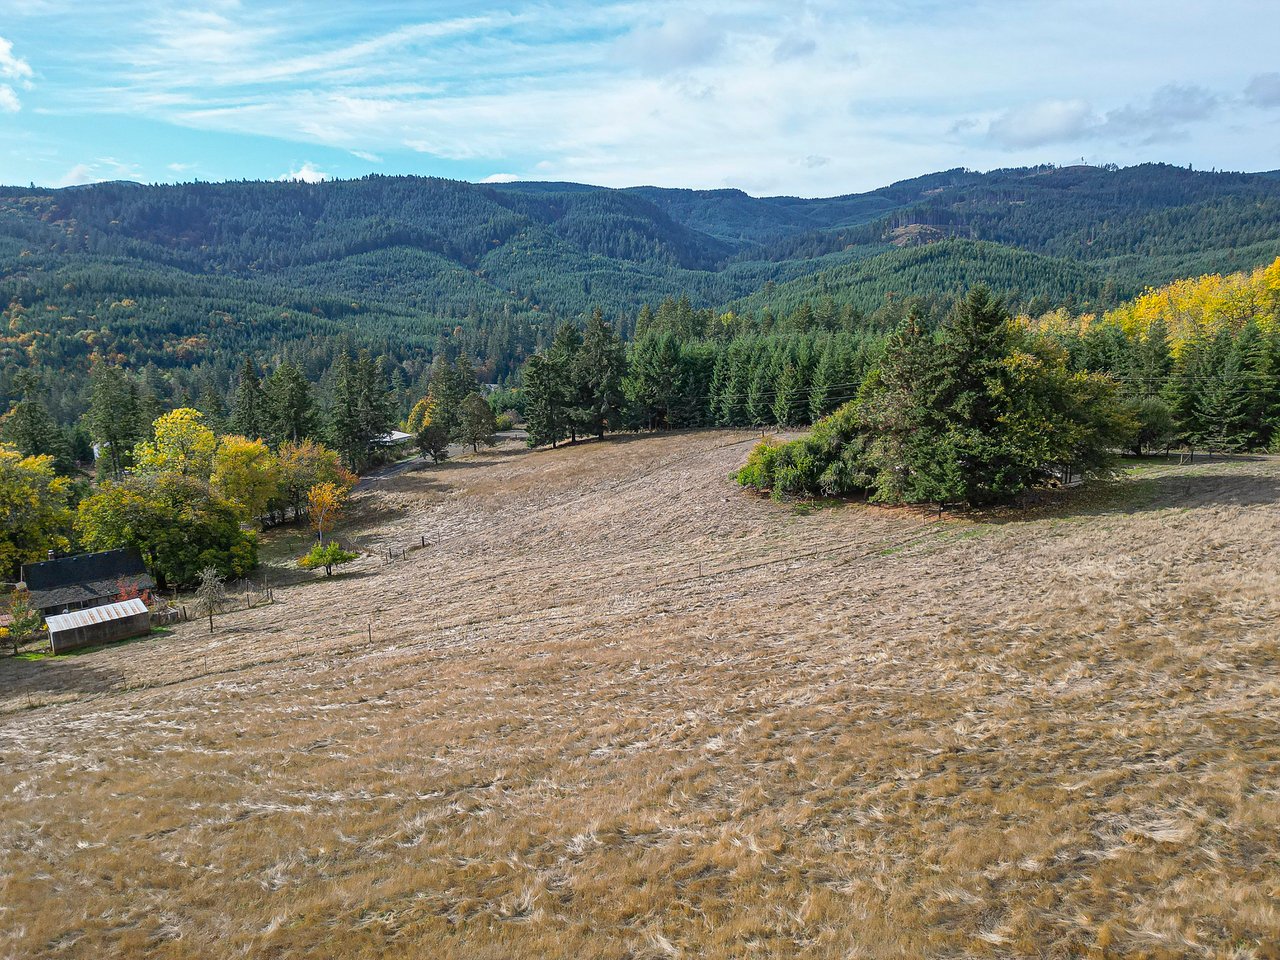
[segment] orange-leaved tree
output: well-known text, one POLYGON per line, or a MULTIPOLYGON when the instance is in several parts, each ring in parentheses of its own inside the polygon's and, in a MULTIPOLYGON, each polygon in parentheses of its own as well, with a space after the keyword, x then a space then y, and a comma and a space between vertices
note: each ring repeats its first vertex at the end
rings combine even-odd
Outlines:
POLYGON ((308 513, 312 527, 316 530, 321 545, 324 541, 324 535, 332 530, 345 505, 349 489, 335 482, 321 482, 310 487, 307 494, 308 504, 308 513))

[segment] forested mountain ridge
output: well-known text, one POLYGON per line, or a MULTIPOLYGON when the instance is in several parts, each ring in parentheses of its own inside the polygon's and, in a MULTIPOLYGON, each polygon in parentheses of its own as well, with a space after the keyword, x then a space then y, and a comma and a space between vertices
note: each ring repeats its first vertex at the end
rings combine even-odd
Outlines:
POLYGON ((1151 164, 1126 169, 1083 167, 938 172, 865 193, 828 198, 752 197, 738 190, 612 189, 565 183, 474 184, 426 177, 378 176, 338 182, 243 182, 152 185, 118 182, 63 189, 0 187, 0 299, 7 327, 0 339, 0 402, 11 398, 11 378, 25 366, 43 365, 76 380, 98 358, 172 372, 189 394, 206 382, 224 393, 245 354, 270 364, 289 354, 315 379, 331 365, 338 334, 386 355, 412 380, 440 350, 474 356, 484 377, 503 380, 549 337, 557 322, 601 306, 626 335, 640 305, 686 294, 693 306, 766 317, 817 300, 867 316, 887 301, 920 296, 942 308, 958 291, 981 281, 1009 295, 1014 306, 1037 314, 1047 308, 1108 309, 1149 286, 1194 274, 1252 268, 1280 256, 1280 179, 1273 174, 1209 173, 1151 164))

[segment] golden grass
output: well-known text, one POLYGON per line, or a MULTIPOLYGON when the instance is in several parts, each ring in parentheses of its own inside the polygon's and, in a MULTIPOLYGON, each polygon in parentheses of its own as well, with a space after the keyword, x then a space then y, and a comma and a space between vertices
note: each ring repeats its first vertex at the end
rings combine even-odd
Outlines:
POLYGON ((736 490, 726 478, 752 442, 748 435, 688 433, 533 453, 504 449, 394 480, 366 496, 348 534, 370 549, 430 542, 395 565, 361 559, 353 576, 280 588, 276 606, 227 615, 213 638, 195 623, 153 641, 57 661, 0 665, 0 957, 924 957, 1277 957, 1280 938, 1280 683, 1277 674, 1280 460, 1270 459, 1144 470, 1141 490, 1096 499, 1082 512, 976 522, 851 506, 801 513, 736 490))

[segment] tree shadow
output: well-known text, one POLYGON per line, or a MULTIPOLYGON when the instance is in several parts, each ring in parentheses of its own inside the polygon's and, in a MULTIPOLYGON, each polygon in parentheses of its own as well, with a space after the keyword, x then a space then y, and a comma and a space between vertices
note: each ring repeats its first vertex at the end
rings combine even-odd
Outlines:
POLYGON ((0 657, 0 714, 43 705, 49 694, 77 695, 104 692, 119 687, 124 681, 123 672, 97 661, 92 655, 113 649, 122 642, 77 651, 64 655, 27 660, 6 655, 0 657))
MULTIPOLYGON (((1172 509, 1229 507, 1234 508, 1261 507, 1280 503, 1280 477, 1256 472, 1207 472, 1204 467, 1232 463, 1261 462, 1261 457, 1240 456, 1229 458, 1216 457, 1212 462, 1185 465, 1150 475, 1138 470, 1113 481, 1092 481, 1075 488, 1032 491, 1016 505, 971 512, 968 516, 981 522, 1004 523, 1031 519, 1128 515, 1172 509)), ((1151 465, 1164 467, 1163 462, 1151 465)))

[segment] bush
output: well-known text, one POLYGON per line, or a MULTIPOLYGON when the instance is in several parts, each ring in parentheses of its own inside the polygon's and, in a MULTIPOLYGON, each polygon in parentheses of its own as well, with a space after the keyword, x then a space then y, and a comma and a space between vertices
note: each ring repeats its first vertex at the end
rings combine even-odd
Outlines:
POLYGON ((327 576, 332 576, 334 567, 357 559, 359 554, 344 550, 335 540, 325 544, 317 544, 303 557, 298 560, 299 567, 305 570, 313 570, 323 567, 327 576))
POLYGON ((858 422, 856 404, 851 402, 817 423, 810 433, 786 444, 768 440, 756 445, 744 465, 733 477, 738 483, 768 493, 776 500, 791 496, 849 496, 865 492, 874 480, 865 460, 865 438, 858 422))

